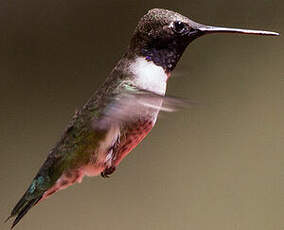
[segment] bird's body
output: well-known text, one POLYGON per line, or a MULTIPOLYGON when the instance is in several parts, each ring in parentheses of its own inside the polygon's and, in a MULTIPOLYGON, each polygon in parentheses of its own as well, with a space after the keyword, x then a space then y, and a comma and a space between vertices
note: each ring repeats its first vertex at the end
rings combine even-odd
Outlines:
MULTIPOLYGON (((76 182, 80 182, 84 176, 95 176, 99 174, 107 178, 116 168, 124 157, 144 139, 154 126, 160 110, 171 111, 173 106, 179 103, 179 100, 165 96, 167 81, 185 49, 190 42, 204 34, 214 32, 213 27, 206 26, 196 23, 177 13, 162 9, 153 9, 142 17, 134 33, 129 46, 127 50, 108 77, 102 86, 73 117, 58 143, 50 151, 46 160, 23 196, 12 211, 10 217, 16 216, 12 228, 16 225, 29 209, 39 202, 57 191, 65 188, 76 182)), ((261 31, 238 30, 238 32, 272 35, 277 33, 261 31)), ((225 32, 218 27, 214 27, 217 32, 225 32)), ((228 32, 235 32, 231 28, 228 32)))
MULTIPOLYGON (((94 123, 98 120, 100 123, 100 117, 109 106, 125 91, 128 87, 133 89, 140 88, 162 95, 166 93, 166 84, 168 76, 162 68, 146 61, 143 57, 136 57, 128 69, 124 69, 121 74, 127 74, 129 77, 122 76, 128 80, 115 80, 111 78, 117 78, 117 72, 111 74, 102 88, 76 113, 61 140, 51 152, 49 156, 52 157, 54 164, 63 161, 64 166, 58 176, 53 179, 54 183, 50 183, 50 188, 43 193, 43 198, 45 198, 58 190, 66 188, 76 182, 80 182, 84 176, 95 176, 110 168, 114 169, 127 154, 141 142, 154 126, 159 112, 159 107, 162 103, 162 100, 157 100, 156 104, 157 108, 150 108, 132 119, 124 120, 118 124, 110 125, 102 128, 98 127, 94 123), (108 84, 110 80, 113 84, 108 84), (147 76, 152 77, 148 80, 147 76), (116 76, 111 75, 116 73, 116 76), (55 157, 57 152, 58 157, 55 157), (155 82, 151 81, 152 78, 155 82)), ((46 175, 45 171, 50 169, 49 157, 43 167, 42 175, 46 175)), ((115 68, 119 71, 121 63, 115 68)), ((125 61, 131 61, 126 59, 125 61)))

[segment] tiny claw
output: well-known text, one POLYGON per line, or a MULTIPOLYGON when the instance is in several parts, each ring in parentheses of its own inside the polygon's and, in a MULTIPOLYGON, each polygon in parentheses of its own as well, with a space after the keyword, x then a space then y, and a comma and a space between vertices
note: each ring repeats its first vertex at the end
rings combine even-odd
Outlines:
POLYGON ((104 178, 109 178, 111 174, 115 171, 116 167, 112 166, 105 169, 105 170, 101 172, 101 176, 104 178))
POLYGON ((108 175, 103 172, 101 172, 101 176, 104 178, 109 178, 109 175, 108 175))

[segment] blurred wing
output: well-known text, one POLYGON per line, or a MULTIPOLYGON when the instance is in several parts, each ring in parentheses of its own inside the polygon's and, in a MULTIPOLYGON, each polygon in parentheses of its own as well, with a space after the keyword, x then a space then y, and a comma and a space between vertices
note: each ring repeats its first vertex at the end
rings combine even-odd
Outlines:
POLYGON ((151 111, 156 112, 154 111, 174 112, 178 110, 183 109, 187 107, 192 103, 185 99, 175 97, 160 95, 153 92, 131 86, 131 91, 129 88, 125 89, 118 95, 115 98, 105 109, 103 117, 95 122, 95 127, 100 126, 100 128, 106 128, 111 124, 124 122, 138 117, 142 117, 151 111))

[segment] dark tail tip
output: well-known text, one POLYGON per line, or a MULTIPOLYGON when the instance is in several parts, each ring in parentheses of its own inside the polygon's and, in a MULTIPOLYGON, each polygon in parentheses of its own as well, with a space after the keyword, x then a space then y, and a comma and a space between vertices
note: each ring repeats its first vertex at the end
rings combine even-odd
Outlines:
POLYGON ((11 215, 3 222, 6 223, 7 223, 10 218, 12 218, 12 215, 11 215))
POLYGON ((19 222, 29 210, 30 209, 43 197, 41 196, 35 199, 27 200, 23 197, 18 203, 12 211, 11 215, 7 218, 5 222, 7 222, 11 217, 16 216, 16 217, 12 224, 11 229, 13 229, 19 222))

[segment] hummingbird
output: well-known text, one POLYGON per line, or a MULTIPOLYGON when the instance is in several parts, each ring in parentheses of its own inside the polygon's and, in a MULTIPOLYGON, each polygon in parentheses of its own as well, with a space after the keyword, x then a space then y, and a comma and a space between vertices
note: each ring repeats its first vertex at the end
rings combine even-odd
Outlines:
POLYGON ((178 13, 169 10, 156 8, 148 11, 140 20, 135 30, 125 53, 108 76, 103 84, 74 115, 59 140, 49 152, 47 158, 32 181, 25 193, 12 210, 8 219, 15 217, 11 229, 16 225, 31 208, 56 192, 66 188, 77 182, 81 182, 84 176, 96 176, 109 177, 116 169, 122 160, 144 139, 154 126, 160 111, 173 111, 187 103, 180 99, 165 95, 167 82, 186 48, 192 41, 204 35, 216 33, 234 33, 277 36, 279 33, 267 31, 230 28, 210 26, 197 23, 178 13))

